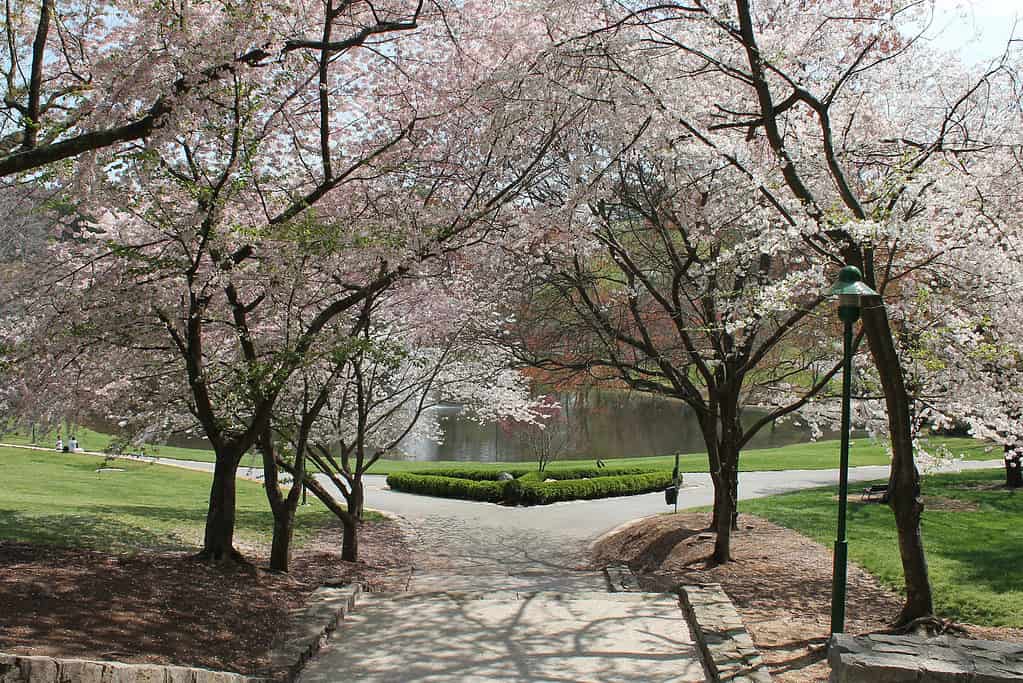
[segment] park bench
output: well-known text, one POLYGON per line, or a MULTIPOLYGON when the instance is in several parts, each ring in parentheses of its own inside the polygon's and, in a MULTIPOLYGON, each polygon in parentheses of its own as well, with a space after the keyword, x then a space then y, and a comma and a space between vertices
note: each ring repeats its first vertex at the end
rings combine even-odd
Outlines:
POLYGON ((861 502, 877 502, 886 503, 888 500, 888 487, 887 483, 882 485, 874 485, 864 488, 861 494, 861 502))

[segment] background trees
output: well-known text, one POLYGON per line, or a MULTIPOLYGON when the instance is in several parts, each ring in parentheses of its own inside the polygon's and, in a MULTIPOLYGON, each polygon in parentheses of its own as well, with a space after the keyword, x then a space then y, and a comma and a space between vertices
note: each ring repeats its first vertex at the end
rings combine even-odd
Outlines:
POLYGON ((706 446, 715 492, 716 561, 729 560, 730 531, 735 521, 739 457, 742 447, 764 426, 795 411, 826 386, 837 370, 825 323, 815 314, 823 284, 823 268, 804 248, 798 233, 790 232, 741 173, 700 150, 663 152, 662 141, 652 136, 634 141, 627 150, 613 150, 613 163, 595 170, 587 198, 590 215, 575 232, 545 238, 561 246, 546 253, 544 264, 525 284, 529 294, 519 318, 519 351, 536 367, 679 399, 695 411, 706 446), (750 423, 741 414, 746 406, 771 406, 766 415, 750 423))

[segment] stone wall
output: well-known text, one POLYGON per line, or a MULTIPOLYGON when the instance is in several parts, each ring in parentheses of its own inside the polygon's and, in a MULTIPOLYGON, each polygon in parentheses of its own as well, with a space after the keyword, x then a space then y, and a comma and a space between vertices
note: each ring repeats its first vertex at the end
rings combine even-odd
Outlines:
POLYGON ((929 638, 924 636, 875 634, 860 636, 834 634, 829 645, 828 660, 832 670, 830 681, 836 683, 980 683, 1023 682, 1023 643, 960 639, 948 635, 929 638))

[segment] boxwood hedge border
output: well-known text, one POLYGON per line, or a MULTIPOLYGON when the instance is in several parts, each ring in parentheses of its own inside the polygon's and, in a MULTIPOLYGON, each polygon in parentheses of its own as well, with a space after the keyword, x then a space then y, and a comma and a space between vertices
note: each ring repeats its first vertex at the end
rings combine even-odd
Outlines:
POLYGON ((530 505, 540 505, 572 500, 593 499, 639 494, 661 490, 673 483, 670 470, 655 470, 633 467, 629 468, 578 468, 540 473, 535 471, 508 470, 516 478, 506 481, 498 481, 499 472, 450 469, 418 473, 401 472, 388 475, 387 482, 391 489, 408 493, 495 503, 530 505))

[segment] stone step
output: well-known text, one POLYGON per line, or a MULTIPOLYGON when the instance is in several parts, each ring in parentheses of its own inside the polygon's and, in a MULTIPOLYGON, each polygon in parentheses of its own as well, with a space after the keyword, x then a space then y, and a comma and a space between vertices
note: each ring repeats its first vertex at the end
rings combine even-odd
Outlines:
POLYGON ((533 592, 607 591, 609 587, 605 575, 598 571, 585 571, 566 573, 559 573, 531 570, 511 573, 507 572, 503 573, 488 571, 450 574, 437 572, 414 572, 408 584, 408 589, 413 592, 477 591, 488 591, 503 590, 533 592))
POLYGON ((390 601, 396 603, 427 602, 434 599, 444 598, 456 601, 486 600, 493 601, 520 601, 524 600, 562 602, 603 601, 611 603, 652 603, 666 606, 671 609, 680 608, 678 595, 670 593, 626 592, 581 591, 567 592, 543 591, 511 591, 507 590, 477 591, 413 591, 390 593, 385 592, 363 593, 359 599, 359 605, 370 602, 390 601))

